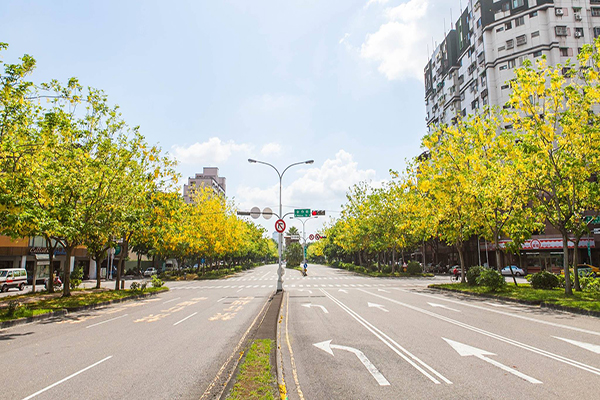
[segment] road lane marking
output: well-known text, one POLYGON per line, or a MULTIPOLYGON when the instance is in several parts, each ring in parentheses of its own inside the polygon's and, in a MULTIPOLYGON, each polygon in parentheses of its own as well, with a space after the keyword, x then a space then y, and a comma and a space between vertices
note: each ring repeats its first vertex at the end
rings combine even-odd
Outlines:
POLYGON ((286 320, 285 324, 286 336, 286 340, 288 348, 290 355, 290 359, 295 385, 296 385, 297 393, 301 400, 304 400, 303 392, 301 391, 300 384, 298 378, 295 360, 294 355, 290 341, 289 336, 288 326, 289 316, 289 292, 287 292, 286 301, 286 320))
POLYGON ((239 292, 243 290, 241 287, 237 292, 239 293, 239 292))
POLYGON ((344 289, 340 289, 337 291, 342 292, 347 294, 348 292, 348 291, 344 289))
POLYGON ((379 292, 391 293, 389 291, 382 289, 378 289, 379 292))
POLYGON ((173 301, 175 301, 181 298, 182 297, 178 297, 167 301, 161 304, 163 304, 163 305, 173 301))
POLYGON ((461 311, 448 307, 447 306, 435 303, 428 302, 427 304, 428 304, 433 307, 442 308, 457 312, 461 312, 461 311))
POLYGON ((316 347, 334 356, 333 349, 345 350, 349 352, 354 353, 367 369, 369 373, 373 376, 380 386, 389 386, 390 384, 380 371, 371 362, 362 351, 351 347, 339 345, 332 345, 331 342, 332 340, 322 342, 313 344, 316 347))
POLYGON ((194 312, 194 313, 173 324, 173 326, 175 326, 182 322, 183 322, 188 319, 192 317, 198 313, 196 312, 194 312))
POLYGON ((373 293, 367 291, 359 288, 360 291, 391 302, 413 310, 433 317, 481 334, 515 346, 563 363, 586 371, 600 376, 600 369, 550 352, 526 344, 485 330, 444 316, 421 308, 373 293))
POLYGON ((88 370, 92 368, 113 357, 112 355, 111 355, 75 373, 53 384, 48 386, 45 388, 29 396, 24 398, 23 400, 28 400, 64 382, 88 370))
POLYGON ((379 304, 373 303, 368 302, 368 307, 372 308, 376 308, 380 309, 380 310, 385 312, 389 312, 389 310, 385 309, 385 307, 384 306, 379 304))
POLYGON ((129 314, 124 314, 124 315, 100 322, 98 322, 98 323, 86 326, 86 329, 92 327, 96 326, 109 322, 122 318, 128 315, 129 314))
POLYGON ((216 302, 218 303, 226 299, 226 297, 223 297, 216 302))
POLYGON ((321 308, 324 313, 329 313, 327 309, 322 305, 320 305, 309 303, 304 303, 306 304, 301 304, 301 306, 309 308, 313 307, 317 307, 321 308))
POLYGON ((483 350, 458 342, 448 339, 442 337, 442 339, 448 343, 459 355, 465 357, 469 356, 473 356, 484 361, 489 363, 503 370, 521 378, 531 383, 536 384, 541 384, 542 382, 534 378, 524 374, 514 369, 500 363, 490 358, 486 357, 488 355, 496 355, 496 354, 483 350))
POLYGON ((341 308, 373 334, 399 356, 437 385, 442 383, 425 370, 425 368, 449 385, 453 383, 403 347, 383 332, 370 323, 339 300, 325 290, 321 289, 323 293, 341 308), (421 365, 417 365, 418 362, 421 365))
POLYGON ((600 354, 600 345, 596 345, 594 344, 577 341, 559 337, 555 336, 552 336, 555 338, 566 342, 585 349, 591 351, 595 353, 600 354))
POLYGON ((600 336, 600 332, 579 328, 561 324, 537 319, 512 313, 505 312, 500 310, 494 309, 489 308, 467 303, 467 302, 448 299, 440 296, 428 295, 429 294, 419 293, 403 289, 394 288, 394 289, 402 292, 435 299, 478 309, 492 312, 503 315, 538 323, 561 328, 594 335, 600 336))

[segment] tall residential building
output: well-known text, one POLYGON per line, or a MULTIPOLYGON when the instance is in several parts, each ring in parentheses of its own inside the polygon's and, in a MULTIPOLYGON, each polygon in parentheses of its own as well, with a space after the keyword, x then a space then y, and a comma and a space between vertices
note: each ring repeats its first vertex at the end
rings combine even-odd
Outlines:
POLYGON ((219 169, 216 167, 204 167, 202 175, 198 173, 192 178, 188 178, 188 183, 184 184, 183 191, 184 200, 187 204, 192 202, 192 195, 195 189, 200 187, 205 188, 212 188, 213 192, 216 194, 225 196, 226 192, 226 177, 218 177, 219 169))
POLYGON ((433 125, 454 123, 459 115, 464 116, 477 113, 485 104, 503 106, 509 99, 509 81, 514 78, 514 68, 521 66, 527 58, 535 64, 535 60, 545 54, 549 65, 564 64, 568 58, 574 59, 583 45, 592 43, 600 34, 600 0, 468 0, 467 7, 443 40, 434 50, 431 58, 425 68, 425 98, 427 113, 426 121, 429 128, 433 125))

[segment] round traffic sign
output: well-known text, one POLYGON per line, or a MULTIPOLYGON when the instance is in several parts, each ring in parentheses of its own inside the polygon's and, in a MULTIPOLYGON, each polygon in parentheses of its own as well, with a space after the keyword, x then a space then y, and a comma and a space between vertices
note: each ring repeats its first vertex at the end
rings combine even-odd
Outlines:
POLYGON ((318 234, 315 235, 316 240, 320 240, 321 238, 322 237, 318 234))
POLYGON ((285 231, 286 227, 285 221, 281 219, 280 219, 275 222, 275 228, 278 233, 282 233, 285 231))
POLYGON ((269 219, 272 217, 273 213, 271 209, 272 208, 267 207, 263 210, 262 214, 264 218, 268 220, 269 219))
POLYGON ((259 218, 261 214, 261 210, 257 207, 253 207, 250 212, 250 214, 253 219, 257 219, 259 218))
POLYGON ((312 234, 309 235, 309 240, 314 240, 314 235, 312 234))

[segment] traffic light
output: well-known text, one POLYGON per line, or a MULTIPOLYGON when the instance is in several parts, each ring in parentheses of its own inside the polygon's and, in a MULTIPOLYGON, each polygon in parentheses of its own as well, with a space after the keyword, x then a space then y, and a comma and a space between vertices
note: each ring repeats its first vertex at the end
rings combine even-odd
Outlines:
POLYGON ((312 210, 312 216, 324 216, 325 214, 325 210, 312 210))

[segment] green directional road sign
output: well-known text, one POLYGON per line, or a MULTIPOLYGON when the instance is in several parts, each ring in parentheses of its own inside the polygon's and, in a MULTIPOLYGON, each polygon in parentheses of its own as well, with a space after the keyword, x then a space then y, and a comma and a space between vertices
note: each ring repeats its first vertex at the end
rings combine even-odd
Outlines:
POLYGON ((310 209, 295 209, 294 212, 294 217, 310 217, 311 211, 310 209))

